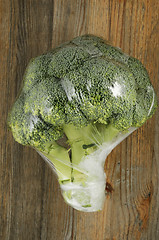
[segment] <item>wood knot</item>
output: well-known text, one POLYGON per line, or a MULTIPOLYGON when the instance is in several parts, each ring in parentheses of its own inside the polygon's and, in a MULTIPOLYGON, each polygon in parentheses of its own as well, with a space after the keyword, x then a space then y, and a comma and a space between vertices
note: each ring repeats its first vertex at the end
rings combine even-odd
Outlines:
POLYGON ((106 182, 106 186, 105 189, 108 193, 112 193, 114 190, 112 186, 109 182, 106 182))
POLYGON ((139 225, 141 229, 145 229, 147 226, 149 218, 150 210, 150 206, 153 193, 153 187, 152 182, 149 186, 149 188, 147 192, 143 194, 140 195, 137 202, 136 201, 136 206, 138 213, 139 221, 139 225))

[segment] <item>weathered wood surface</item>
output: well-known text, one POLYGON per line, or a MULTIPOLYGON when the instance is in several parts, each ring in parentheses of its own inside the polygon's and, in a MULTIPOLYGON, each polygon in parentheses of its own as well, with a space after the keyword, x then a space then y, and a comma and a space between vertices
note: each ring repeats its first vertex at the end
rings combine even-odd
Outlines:
POLYGON ((8 130, 6 124, 7 115, 17 95, 25 68, 31 58, 41 54, 63 42, 69 40, 78 35, 89 33, 101 36, 120 48, 127 53, 141 60, 148 70, 154 87, 159 97, 159 0, 53 0, 0 0, 0 110, 0 129, 1 141, 0 146, 1 150, 0 167, 0 239, 5 240, 80 240, 125 240, 141 239, 155 240, 159 239, 159 120, 159 112, 157 111, 154 117, 120 144, 110 155, 106 161, 105 167, 109 185, 112 191, 107 195, 103 211, 95 213, 81 213, 66 205, 63 200, 56 177, 49 167, 33 149, 21 146, 13 140, 12 134, 8 130))

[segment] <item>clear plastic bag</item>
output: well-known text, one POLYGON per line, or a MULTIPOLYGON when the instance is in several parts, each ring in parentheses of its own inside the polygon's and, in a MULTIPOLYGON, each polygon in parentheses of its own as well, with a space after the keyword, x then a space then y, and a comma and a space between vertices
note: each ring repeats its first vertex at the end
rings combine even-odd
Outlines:
MULTIPOLYGON (((104 203, 105 199, 106 187, 106 175, 104 171, 104 167, 105 161, 109 153, 122 141, 136 129, 132 127, 127 132, 123 133, 119 133, 114 137, 112 141, 107 141, 98 146, 96 150, 89 155, 83 156, 80 160, 78 165, 64 161, 55 157, 57 162, 61 163, 65 166, 70 167, 71 171, 70 179, 66 179, 61 181, 58 176, 59 174, 58 167, 55 168, 53 162, 49 160, 49 155, 45 156, 43 152, 37 151, 42 157, 51 167, 57 175, 59 181, 63 196, 66 202, 67 203, 74 208, 80 211, 88 212, 92 212, 102 210, 104 203), (72 180, 71 175, 72 177, 74 171, 80 175, 80 179, 77 181, 72 180)), ((93 138, 92 141, 93 143, 93 138)))
POLYGON ((104 170, 104 163, 106 158, 113 148, 117 145, 137 128, 143 125, 145 121, 153 115, 157 106, 157 102, 155 93, 146 70, 138 60, 125 54, 119 49, 112 46, 99 37, 86 35, 74 39, 43 55, 31 60, 26 70, 20 94, 17 99, 9 115, 8 122, 16 141, 24 145, 28 145, 34 147, 56 172, 63 196, 66 202, 74 208, 81 211, 90 212, 101 210, 103 206, 105 198, 106 178, 104 170))

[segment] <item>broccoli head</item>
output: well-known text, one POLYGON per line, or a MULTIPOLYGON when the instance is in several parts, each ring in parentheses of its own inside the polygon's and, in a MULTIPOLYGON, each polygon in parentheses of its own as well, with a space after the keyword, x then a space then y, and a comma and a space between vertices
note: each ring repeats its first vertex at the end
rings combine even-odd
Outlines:
POLYGON ((83 211, 96 211, 102 208, 105 190, 105 183, 104 162, 106 157, 116 145, 137 128, 143 125, 145 121, 153 115, 157 107, 157 101, 155 93, 146 70, 140 61, 123 53, 120 49, 112 46, 102 39, 98 37, 89 35, 85 35, 63 44, 50 52, 37 57, 31 60, 24 75, 21 91, 10 112, 8 119, 8 124, 16 141, 24 145, 28 145, 33 147, 51 164, 55 167, 65 200, 72 206, 77 209, 83 211))

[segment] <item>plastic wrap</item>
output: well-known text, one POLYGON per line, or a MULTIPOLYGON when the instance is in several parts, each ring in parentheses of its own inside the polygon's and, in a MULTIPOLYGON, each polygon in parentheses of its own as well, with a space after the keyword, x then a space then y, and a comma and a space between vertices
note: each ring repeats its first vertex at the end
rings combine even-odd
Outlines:
POLYGON ((153 115, 157 106, 157 102, 155 93, 150 81, 146 70, 138 60, 125 54, 119 49, 107 44, 103 39, 93 36, 86 36, 78 37, 43 55, 31 60, 29 64, 24 76, 22 89, 9 115, 8 122, 16 141, 24 145, 32 146, 44 159, 52 168, 56 172, 63 196, 66 202, 74 208, 81 211, 90 212, 102 210, 105 199, 106 177, 104 170, 105 160, 109 153, 124 139, 135 130, 139 127, 143 125, 145 121, 153 115))
MULTIPOLYGON (((70 179, 66 179, 61 181, 59 181, 63 196, 65 200, 69 205, 78 210, 88 212, 92 212, 102 210, 104 204, 106 191, 106 174, 104 168, 105 161, 109 153, 123 140, 134 131, 137 129, 135 128, 131 128, 125 133, 120 133, 111 141, 107 141, 98 146, 96 150, 89 155, 83 156, 82 159, 79 159, 79 164, 69 163, 55 157, 57 162, 61 163, 65 166, 69 167, 71 170, 71 175, 70 179), (80 179, 77 181, 72 180, 74 170, 76 173, 80 174, 80 179)), ((57 175, 57 176, 63 172, 59 173, 58 168, 59 167, 55 168, 53 162, 49 160, 49 154, 47 158, 43 153, 38 151, 38 152, 42 157, 52 168, 57 175)), ((94 139, 91 139, 92 143, 94 139)))

